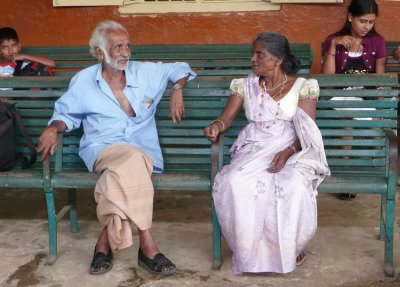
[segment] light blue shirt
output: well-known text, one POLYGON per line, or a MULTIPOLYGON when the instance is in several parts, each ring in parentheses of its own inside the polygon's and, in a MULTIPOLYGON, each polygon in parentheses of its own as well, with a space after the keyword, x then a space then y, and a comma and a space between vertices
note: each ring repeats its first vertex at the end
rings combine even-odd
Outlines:
POLYGON ((80 142, 79 154, 85 163, 89 171, 93 171, 94 164, 100 152, 109 145, 117 143, 125 143, 137 147, 149 155, 153 160, 155 170, 163 171, 163 160, 159 143, 155 119, 156 106, 160 101, 169 81, 174 82, 189 75, 189 80, 193 79, 196 75, 186 63, 156 63, 131 61, 125 71, 126 81, 124 92, 136 114, 136 117, 129 117, 121 108, 107 83, 102 76, 101 64, 94 65, 81 71, 73 77, 67 91, 55 104, 55 111, 48 124, 55 120, 63 121, 67 127, 67 132, 76 129, 83 123, 84 134, 80 142))

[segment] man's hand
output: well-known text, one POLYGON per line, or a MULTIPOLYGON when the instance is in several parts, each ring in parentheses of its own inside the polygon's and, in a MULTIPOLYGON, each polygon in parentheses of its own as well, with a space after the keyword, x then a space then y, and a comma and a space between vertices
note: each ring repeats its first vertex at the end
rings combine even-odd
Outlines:
POLYGON ((183 117, 185 113, 183 97, 183 91, 180 89, 176 89, 178 90, 173 90, 171 95, 170 102, 170 111, 169 116, 175 124, 176 123, 181 123, 183 117))
POLYGON ((39 138, 38 143, 38 152, 42 153, 41 157, 42 161, 46 159, 49 155, 54 155, 55 149, 57 145, 57 128, 54 126, 47 126, 39 138))

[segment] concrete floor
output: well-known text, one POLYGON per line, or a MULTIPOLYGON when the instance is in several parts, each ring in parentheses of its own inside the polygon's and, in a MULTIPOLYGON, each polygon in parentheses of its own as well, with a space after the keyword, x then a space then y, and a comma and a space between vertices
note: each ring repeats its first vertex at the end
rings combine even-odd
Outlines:
MULTIPOLYGON (((90 276, 88 271, 95 243, 100 229, 95 214, 95 205, 90 191, 80 191, 78 195, 78 205, 80 232, 75 234, 69 233, 67 220, 62 220, 59 225, 58 240, 58 261, 52 266, 45 265, 48 244, 46 215, 43 195, 40 191, 0 190, 0 286, 43 286, 50 287, 73 286, 98 286, 117 287, 140 286, 144 287, 157 286, 165 287, 206 286, 237 287, 301 286, 314 287, 333 286, 362 287, 366 286, 381 287, 400 286, 399 219, 397 215, 395 235, 395 256, 396 278, 385 278, 383 271, 383 242, 377 239, 379 219, 379 200, 377 196, 361 195, 353 202, 340 201, 333 195, 324 194, 319 196, 319 228, 317 234, 309 248, 310 254, 305 263, 294 272, 286 275, 269 274, 245 276, 236 276, 231 273, 231 254, 225 244, 223 248, 223 264, 221 270, 211 270, 211 232, 209 198, 207 194, 193 193, 161 192, 156 193, 153 233, 162 252, 172 259, 178 267, 178 273, 168 277, 153 276, 137 267, 137 244, 125 250, 116 252, 114 258, 114 266, 110 273, 100 276, 90 276)), ((64 201, 66 193, 61 191, 57 193, 57 202, 64 201)))

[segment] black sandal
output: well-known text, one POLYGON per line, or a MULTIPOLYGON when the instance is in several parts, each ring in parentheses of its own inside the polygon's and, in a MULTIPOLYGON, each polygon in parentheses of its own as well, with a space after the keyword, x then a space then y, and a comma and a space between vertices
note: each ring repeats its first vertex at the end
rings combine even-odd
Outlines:
POLYGON ((92 260, 89 273, 92 275, 100 275, 105 273, 111 270, 113 265, 112 262, 113 258, 113 254, 111 250, 110 250, 107 256, 104 252, 94 252, 94 256, 92 260))
POLYGON ((138 256, 138 263, 139 267, 140 267, 155 275, 168 275, 172 274, 176 272, 176 266, 167 258, 161 253, 156 254, 156 255, 153 260, 145 256, 142 252, 140 248, 139 247, 138 256))

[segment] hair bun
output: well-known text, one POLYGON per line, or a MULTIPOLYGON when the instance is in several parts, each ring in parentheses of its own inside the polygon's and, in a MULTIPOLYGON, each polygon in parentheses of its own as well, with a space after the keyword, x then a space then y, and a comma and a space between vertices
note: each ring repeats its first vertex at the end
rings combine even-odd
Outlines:
POLYGON ((289 74, 293 74, 297 72, 299 70, 301 63, 299 59, 295 56, 292 54, 291 54, 286 58, 288 59, 285 59, 283 68, 285 72, 289 74))

